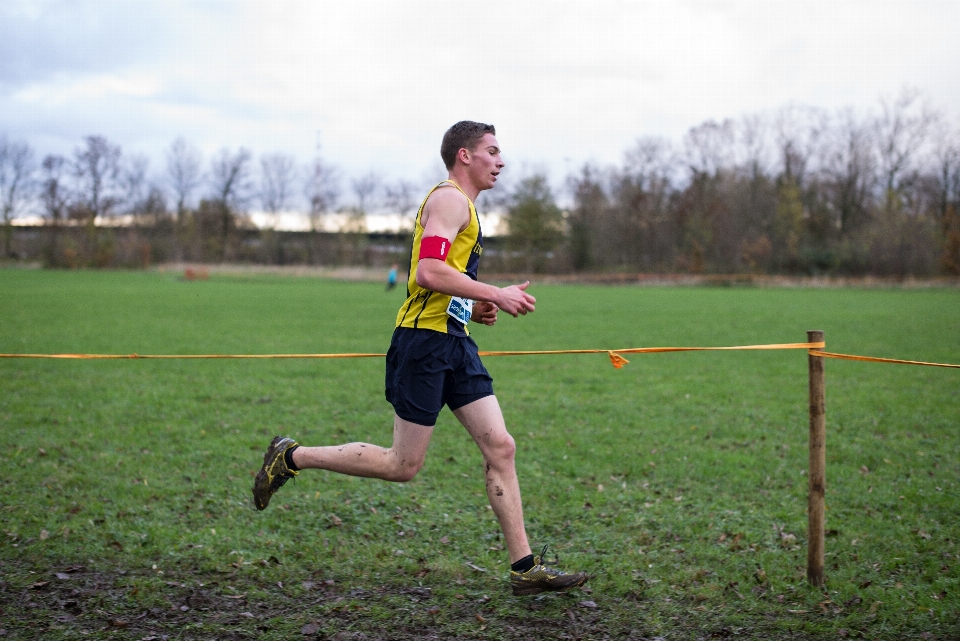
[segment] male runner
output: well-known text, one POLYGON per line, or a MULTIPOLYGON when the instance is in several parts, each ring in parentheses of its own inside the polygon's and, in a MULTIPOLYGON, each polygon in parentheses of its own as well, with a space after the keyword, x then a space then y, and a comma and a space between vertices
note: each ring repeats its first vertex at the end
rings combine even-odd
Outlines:
POLYGON ((494 126, 464 120, 453 125, 442 138, 441 153, 449 177, 429 191, 417 214, 408 282, 408 296, 397 316, 396 327, 386 359, 386 397, 395 410, 392 448, 360 443, 304 448, 291 439, 278 436, 270 443, 253 487, 255 506, 263 511, 274 493, 301 469, 316 468, 357 476, 400 482, 410 481, 422 467, 437 416, 445 403, 476 442, 483 456, 488 499, 504 533, 511 564, 510 580, 514 596, 577 587, 589 579, 587 573, 564 573, 543 565, 546 545, 537 557, 532 554, 525 531, 520 491, 515 466, 515 442, 506 429, 490 376, 478 356, 478 348, 466 329, 470 320, 493 326, 500 308, 515 317, 535 310, 535 298, 525 291, 530 282, 501 288, 476 281, 482 238, 474 201, 480 192, 493 187, 503 166, 494 126))

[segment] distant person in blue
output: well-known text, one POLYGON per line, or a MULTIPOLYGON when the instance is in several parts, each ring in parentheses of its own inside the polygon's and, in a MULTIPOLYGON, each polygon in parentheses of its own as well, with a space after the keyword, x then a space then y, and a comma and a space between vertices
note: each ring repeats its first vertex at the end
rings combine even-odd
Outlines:
POLYGON ((388 274, 387 284, 386 291, 390 291, 396 286, 398 278, 398 266, 395 262, 392 266, 388 274))

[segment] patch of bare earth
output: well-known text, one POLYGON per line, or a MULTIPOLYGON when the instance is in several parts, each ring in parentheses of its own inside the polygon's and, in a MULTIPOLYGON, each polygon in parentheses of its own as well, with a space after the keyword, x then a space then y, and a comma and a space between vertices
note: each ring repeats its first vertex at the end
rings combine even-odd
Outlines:
POLYGON ((0 584, 0 637, 7 639, 52 639, 85 638, 160 641, 171 639, 231 639, 287 638, 353 640, 462 639, 492 638, 499 639, 561 639, 652 638, 628 631, 613 635, 604 622, 604 611, 580 593, 519 600, 510 614, 490 605, 490 597, 442 600, 434 597, 430 588, 390 585, 367 588, 343 585, 333 580, 316 579, 301 581, 293 591, 281 584, 260 585, 230 574, 166 574, 160 583, 151 571, 103 570, 65 563, 44 569, 6 564, 0 584), (145 582, 154 587, 146 594, 145 582))

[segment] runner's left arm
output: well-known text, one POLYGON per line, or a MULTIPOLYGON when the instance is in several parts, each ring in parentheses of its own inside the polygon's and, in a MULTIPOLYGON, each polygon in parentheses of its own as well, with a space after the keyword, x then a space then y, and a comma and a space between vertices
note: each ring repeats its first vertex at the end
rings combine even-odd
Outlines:
POLYGON ((471 321, 491 326, 496 324, 498 308, 494 303, 485 301, 477 301, 472 309, 471 321))

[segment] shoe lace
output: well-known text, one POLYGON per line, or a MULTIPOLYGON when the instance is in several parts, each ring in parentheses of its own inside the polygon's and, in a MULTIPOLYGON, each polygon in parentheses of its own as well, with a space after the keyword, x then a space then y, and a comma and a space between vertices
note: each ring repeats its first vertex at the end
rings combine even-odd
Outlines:
POLYGON ((276 485, 276 489, 278 489, 284 485, 289 480, 293 479, 296 485, 296 479, 299 473, 291 470, 285 470, 279 474, 275 478, 274 482, 276 485))
POLYGON ((545 544, 542 549, 540 554, 535 558, 535 565, 543 565, 545 557, 548 547, 549 546, 545 544))

